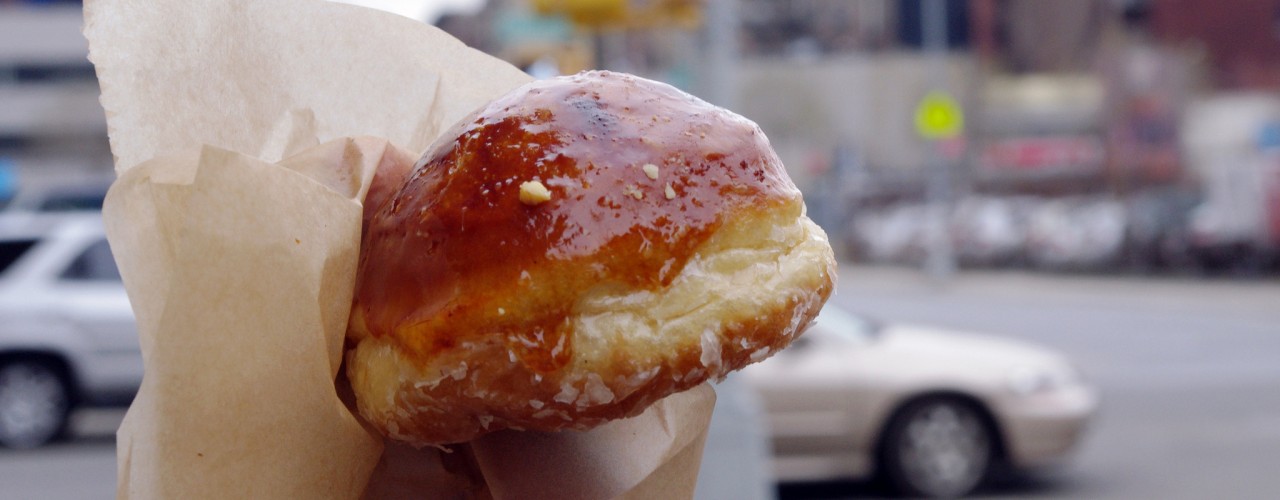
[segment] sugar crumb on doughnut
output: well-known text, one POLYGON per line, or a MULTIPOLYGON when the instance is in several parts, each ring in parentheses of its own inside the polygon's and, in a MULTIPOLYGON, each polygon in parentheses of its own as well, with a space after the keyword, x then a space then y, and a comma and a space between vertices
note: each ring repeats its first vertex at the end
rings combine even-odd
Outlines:
POLYGON ((647 163, 642 166, 643 171, 649 179, 653 180, 657 180, 659 176, 660 168, 656 165, 651 163, 647 163))
POLYGON ((519 200, 526 205, 538 205, 551 199, 551 193, 546 186, 538 180, 522 182, 519 188, 519 200))

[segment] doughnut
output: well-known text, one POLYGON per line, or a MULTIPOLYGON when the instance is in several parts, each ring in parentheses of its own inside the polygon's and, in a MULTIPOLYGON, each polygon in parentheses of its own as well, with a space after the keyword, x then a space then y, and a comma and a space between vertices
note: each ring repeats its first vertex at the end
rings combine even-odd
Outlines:
POLYGON ((835 261, 825 233, 806 216, 802 197, 760 128, 747 119, 661 83, 622 73, 594 71, 531 82, 483 106, 436 141, 412 167, 389 165, 390 177, 367 204, 348 338, 346 368, 361 415, 386 436, 418 446, 458 443, 501 429, 540 430, 587 429, 612 419, 633 416, 663 397, 723 376, 781 350, 805 329, 834 289, 835 261))

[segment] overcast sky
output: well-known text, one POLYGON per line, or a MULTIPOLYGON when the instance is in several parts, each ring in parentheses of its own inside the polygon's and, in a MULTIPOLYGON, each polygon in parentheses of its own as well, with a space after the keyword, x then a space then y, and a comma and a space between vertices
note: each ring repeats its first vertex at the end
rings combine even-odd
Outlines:
POLYGON ((335 1, 379 9, 398 14, 407 17, 433 23, 441 14, 452 11, 465 12, 475 12, 484 5, 485 0, 333 0, 335 1))

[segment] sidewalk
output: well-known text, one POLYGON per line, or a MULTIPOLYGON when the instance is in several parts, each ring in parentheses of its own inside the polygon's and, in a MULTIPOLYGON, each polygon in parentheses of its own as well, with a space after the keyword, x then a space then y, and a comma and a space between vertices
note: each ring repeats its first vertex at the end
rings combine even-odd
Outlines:
POLYGON ((1163 310, 1188 308, 1216 313, 1258 315, 1280 318, 1280 280, 1274 277, 1253 279, 1199 278, 1184 276, 1143 276, 1123 274, 1078 274, 1039 272, 1023 270, 959 270, 948 280, 936 281, 921 270, 907 267, 875 266, 841 263, 837 291, 854 295, 944 295, 1011 300, 1023 298, 1040 302, 1048 300, 1084 306, 1091 305, 1105 307, 1120 299, 1128 307, 1163 310))

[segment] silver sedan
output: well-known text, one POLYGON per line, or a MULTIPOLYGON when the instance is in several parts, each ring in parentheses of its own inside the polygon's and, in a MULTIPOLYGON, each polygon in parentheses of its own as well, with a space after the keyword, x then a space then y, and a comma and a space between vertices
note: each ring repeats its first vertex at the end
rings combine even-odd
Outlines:
POLYGON ((759 391, 766 410, 772 440, 775 476, 782 481, 820 480, 864 477, 880 474, 906 494, 931 497, 959 497, 975 489, 998 460, 1019 468, 1044 466, 1062 460, 1076 444, 1097 406, 1097 395, 1062 356, 1039 347, 996 337, 913 326, 881 325, 828 304, 810 330, 783 352, 742 372, 744 380, 759 391))
POLYGON ((91 212, 70 214, 0 214, 0 447, 29 448, 39 446, 58 436, 66 428, 71 410, 83 406, 116 406, 128 404, 142 381, 143 367, 133 314, 106 240, 100 215, 91 212))

